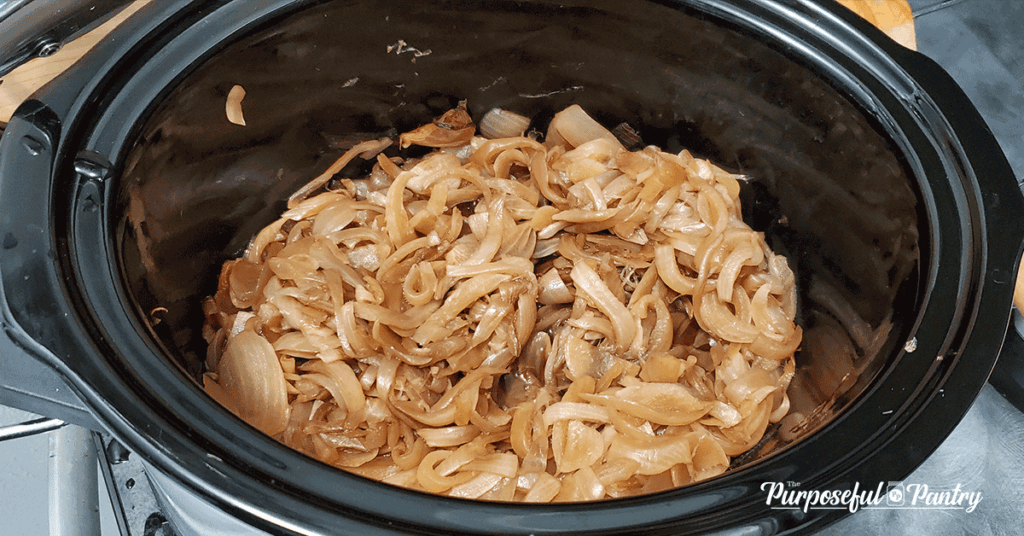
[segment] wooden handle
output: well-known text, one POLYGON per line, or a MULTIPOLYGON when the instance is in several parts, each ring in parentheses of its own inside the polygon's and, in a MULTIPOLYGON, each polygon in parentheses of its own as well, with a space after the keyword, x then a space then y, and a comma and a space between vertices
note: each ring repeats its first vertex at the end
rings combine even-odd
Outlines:
POLYGON ((4 77, 0 86, 0 122, 8 122, 18 106, 34 92, 78 61, 86 52, 102 40, 107 34, 151 0, 135 0, 132 4, 106 22, 84 35, 69 43, 53 56, 36 58, 19 67, 4 77))
POLYGON ((906 47, 916 51, 916 35, 912 10, 907 0, 837 0, 843 5, 853 11, 872 24, 880 29, 896 41, 906 47))

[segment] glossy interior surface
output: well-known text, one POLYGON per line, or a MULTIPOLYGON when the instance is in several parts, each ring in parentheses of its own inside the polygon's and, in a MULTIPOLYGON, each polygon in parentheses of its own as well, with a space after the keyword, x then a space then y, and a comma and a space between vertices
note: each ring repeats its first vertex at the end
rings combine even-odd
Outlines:
MULTIPOLYGON (((203 298, 214 292, 221 262, 240 254, 255 233, 281 213, 288 194, 317 175, 354 142, 404 132, 430 120, 465 98, 474 118, 497 106, 534 118, 534 125, 545 125, 554 112, 578 103, 609 128, 625 122, 639 131, 644 142, 672 151, 685 149, 752 178, 744 193, 745 219, 791 260, 800 288, 799 322, 806 332, 791 393, 796 427, 778 428, 739 464, 806 436, 853 401, 902 344, 920 303, 923 220, 915 188, 890 142, 854 104, 809 70, 755 40, 686 12, 651 3, 642 9, 616 2, 576 3, 511 2, 382 3, 367 1, 323 3, 274 22, 217 52, 167 93, 141 131, 116 185, 120 266, 141 319, 164 307, 151 329, 170 357, 197 378, 206 347, 201 335, 203 298), (245 87, 245 128, 229 123, 224 114, 226 94, 235 84, 245 87)), ((353 165, 339 176, 354 176, 364 171, 353 165)))

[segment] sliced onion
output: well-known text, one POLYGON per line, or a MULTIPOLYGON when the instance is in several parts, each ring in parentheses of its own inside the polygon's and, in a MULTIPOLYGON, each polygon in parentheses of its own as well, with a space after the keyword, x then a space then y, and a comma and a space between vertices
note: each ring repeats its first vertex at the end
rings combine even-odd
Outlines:
POLYGON ((426 455, 421 463, 417 466, 417 481, 422 487, 428 491, 436 493, 440 493, 448 490, 455 486, 463 484, 471 480, 475 476, 471 473, 460 473, 450 476, 440 474, 436 466, 452 457, 453 452, 445 450, 436 450, 426 455))
POLYGON ((570 276, 575 284, 578 292, 587 297, 591 303, 609 318, 613 325, 616 335, 616 345, 620 348, 625 348, 631 343, 636 332, 636 327, 632 316, 624 304, 616 298, 594 269, 582 260, 574 263, 570 276))
POLYGON ((312 361, 310 369, 320 372, 334 381, 338 387, 338 393, 332 392, 336 399, 344 403, 344 407, 350 412, 357 412, 363 409, 366 401, 360 382, 349 364, 342 361, 327 362, 319 361, 312 361))
POLYGON ((218 369, 218 383, 225 393, 235 401, 234 405, 242 419, 268 435, 276 435, 284 431, 288 422, 288 403, 284 375, 272 345, 263 337, 250 330, 246 330, 229 339, 218 369))
MULTIPOLYGON (((477 138, 464 104, 429 125, 402 136, 401 142, 445 147, 422 158, 384 157, 389 138, 358 144, 291 196, 286 213, 255 236, 243 259, 224 264, 215 295, 203 303, 208 373, 203 377, 210 394, 247 420, 303 452, 366 477, 426 491, 482 500, 579 501, 654 492, 712 477, 727 469, 731 459, 760 441, 769 423, 783 420, 790 407, 787 393, 803 331, 793 323, 796 311, 795 278, 784 259, 773 255, 762 237, 740 221, 738 179, 685 151, 670 155, 651 147, 631 153, 577 106, 561 112, 550 126, 545 146, 528 137, 477 138), (357 156, 376 159, 369 177, 332 179, 357 156)), ((849 304, 818 281, 816 291, 843 325, 849 304)), ((879 336, 854 327, 834 331, 869 345, 879 336)))
POLYGON ((759 368, 752 368, 727 384, 723 392, 732 404, 739 406, 748 399, 759 402, 777 389, 776 383, 767 372, 759 368))
POLYGON ((491 108, 481 119, 479 123, 480 134, 487 139, 518 137, 523 136, 529 126, 530 122, 530 118, 499 108, 491 108))
POLYGON ((637 463, 637 473, 645 475, 653 475, 663 473, 678 464, 686 464, 692 462, 693 437, 689 435, 671 434, 667 434, 640 440, 624 435, 617 435, 609 445, 608 458, 612 460, 623 458, 631 460, 637 463))
POLYGON ((604 441, 599 431, 578 420, 569 420, 562 445, 556 445, 553 451, 555 461, 559 472, 564 473, 570 473, 585 468, 589 468, 603 457, 605 448, 604 441))
POLYGON ((626 480, 636 473, 639 468, 639 463, 635 460, 627 458, 616 458, 602 465, 596 473, 599 480, 606 486, 626 480))
POLYGON ((544 422, 546 426, 550 426, 557 422, 569 420, 574 420, 606 423, 610 421, 608 409, 600 405, 576 402, 557 402, 548 407, 543 414, 544 422))
POLYGON ((234 85, 229 92, 226 102, 226 114, 227 118, 231 123, 242 126, 246 126, 242 111, 241 104, 246 94, 245 89, 239 85, 234 85))
POLYGON ((513 453, 492 453, 482 458, 478 458, 464 465, 460 470, 490 473, 495 474, 507 478, 512 478, 516 476, 519 468, 519 458, 513 453))
POLYGON ((418 430, 418 434, 423 438, 427 446, 432 448, 453 447, 465 444, 480 435, 480 429, 474 425, 468 425, 464 426, 453 426, 441 428, 423 428, 418 430))
POLYGON ((400 142, 402 148, 406 148, 413 144, 418 145, 437 148, 458 147, 467 144, 472 138, 475 131, 475 126, 467 111, 465 100, 458 107, 447 112, 433 122, 401 135, 400 142))
POLYGON ((690 394, 683 385, 672 383, 643 383, 621 389, 614 395, 583 395, 584 399, 657 424, 678 426, 692 423, 706 414, 710 408, 707 404, 690 394))
POLYGON ((382 139, 368 141, 357 144, 348 150, 340 157, 326 170, 319 176, 299 189, 289 197, 288 205, 290 209, 295 207, 311 193, 325 184, 357 156, 361 156, 366 159, 373 158, 392 143, 391 138, 380 138, 382 139))
POLYGON ((461 283, 449 296, 433 316, 418 328, 411 338, 421 345, 441 338, 447 334, 444 326, 467 307, 482 296, 489 294, 498 288, 500 284, 508 280, 510 276, 502 274, 491 274, 478 276, 461 283))
POLYGON ((563 139, 572 147, 578 147, 589 141, 600 138, 608 139, 620 148, 624 149, 616 137, 608 130, 590 116, 578 105, 572 105, 556 114, 549 125, 548 132, 549 142, 552 137, 563 139))
POLYGON ((500 483, 503 477, 493 473, 480 473, 466 483, 455 486, 449 491, 449 496, 454 497, 470 499, 479 498, 500 483))
POLYGON ((539 473, 536 482, 530 489, 522 501, 529 503, 534 502, 538 503, 545 502, 549 502, 557 496, 561 488, 561 482, 553 476, 547 473, 539 473))

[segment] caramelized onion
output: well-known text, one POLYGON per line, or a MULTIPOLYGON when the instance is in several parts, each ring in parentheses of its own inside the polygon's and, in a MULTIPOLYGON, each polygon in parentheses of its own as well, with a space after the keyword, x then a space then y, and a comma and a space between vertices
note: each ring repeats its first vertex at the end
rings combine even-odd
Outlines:
MULTIPOLYGON (((796 318, 796 281, 785 259, 772 253, 762 237, 740 221, 738 179, 687 152, 668 154, 650 146, 630 153, 608 130, 575 105, 555 115, 543 144, 522 134, 528 121, 517 117, 511 126, 489 125, 496 111, 481 121, 482 132, 495 139, 478 138, 464 102, 432 123, 401 136, 398 143, 441 148, 421 158, 384 157, 390 138, 359 143, 290 197, 287 211, 255 236, 243 257, 223 264, 216 294, 205 301, 206 392, 256 428, 328 464, 395 485, 462 498, 534 502, 592 500, 649 493, 711 478, 729 469, 731 459, 758 444, 770 424, 787 417, 795 353, 803 338, 796 318), (357 156, 375 161, 368 179, 331 180, 357 156)), ((847 315, 839 304, 834 309, 841 322, 847 315)))
POLYGON ((479 128, 481 136, 489 139, 518 137, 523 136, 529 126, 530 122, 530 118, 499 108, 493 108, 486 113, 480 120, 479 128))
POLYGON ((231 123, 242 126, 246 125, 242 111, 241 104, 246 94, 245 89, 239 85, 234 85, 229 92, 226 101, 226 107, 225 109, 227 118, 231 123))
POLYGON ((472 139, 476 128, 467 112, 465 100, 457 108, 449 111, 431 123, 399 136, 402 149, 414 144, 428 147, 441 148, 459 147, 468 144, 472 139))
POLYGON ((288 419, 288 403, 284 375, 273 348, 267 340, 253 331, 246 329, 231 337, 219 361, 217 373, 217 383, 225 395, 233 400, 233 405, 240 417, 265 433, 271 435, 279 434, 285 429, 288 419))

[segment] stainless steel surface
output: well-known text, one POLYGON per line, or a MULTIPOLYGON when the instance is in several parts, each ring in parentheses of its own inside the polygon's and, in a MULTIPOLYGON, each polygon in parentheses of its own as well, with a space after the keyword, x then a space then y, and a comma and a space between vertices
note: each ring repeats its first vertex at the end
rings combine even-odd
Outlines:
POLYGON ((50 434, 49 495, 48 499, 50 536, 91 536, 100 533, 99 495, 96 450, 92 440, 93 431, 77 426, 65 426, 50 434))
POLYGON ((234 519, 223 515, 207 502, 184 488, 173 480, 148 468, 148 474, 159 499, 162 510, 169 522, 167 530, 176 530, 177 534, 171 532, 145 536, 268 536, 268 534, 248 526, 234 519))
POLYGON ((102 457, 101 467, 121 536, 177 536, 156 498, 150 478, 143 463, 139 457, 131 453, 115 440, 105 434, 95 434, 96 446, 102 457))
POLYGON ((65 425, 63 421, 56 419, 50 419, 43 417, 35 417, 22 422, 0 427, 0 441, 7 441, 26 437, 58 429, 65 425))
POLYGON ((59 422, 0 405, 0 428, 12 431, 10 438, 0 443, 0 534, 26 536, 177 536, 161 509, 141 460, 127 451, 107 435, 94 433, 77 426, 67 426, 57 431, 52 427, 59 422))
MULTIPOLYGON (((49 502, 49 440, 56 432, 49 431, 0 442, 0 535, 45 536, 50 533, 48 514, 49 502)), ((99 516, 100 522, 99 531, 92 533, 101 536, 120 536, 106 492, 102 490, 98 497, 99 516)), ((38 419, 39 416, 0 405, 0 426, 38 419)), ((94 463, 93 468, 94 474, 99 470, 94 463)), ((80 471, 89 467, 79 467, 80 471)))

